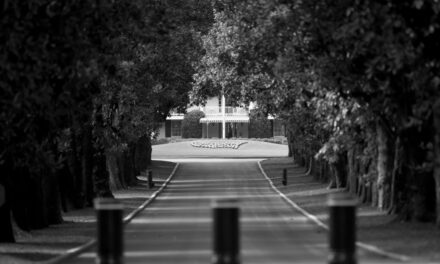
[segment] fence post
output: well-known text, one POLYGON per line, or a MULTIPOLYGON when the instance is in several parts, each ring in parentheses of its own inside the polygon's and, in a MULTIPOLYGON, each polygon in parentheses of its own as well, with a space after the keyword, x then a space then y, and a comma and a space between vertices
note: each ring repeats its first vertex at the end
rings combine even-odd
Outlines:
POLYGON ((285 167, 283 170, 283 178, 282 183, 285 187, 287 184, 287 170, 285 167))
POLYGON ((329 197, 328 203, 329 209, 329 239, 330 249, 329 264, 357 264, 356 251, 356 211, 357 199, 346 193, 335 193, 329 197))
POLYGON ((97 256, 96 263, 101 264, 123 264, 123 204, 112 198, 96 198, 94 201, 95 208, 97 215, 97 256))
POLYGON ((240 264, 240 250, 239 223, 240 211, 238 205, 238 200, 234 199, 223 199, 216 201, 213 205, 213 246, 214 254, 212 258, 212 264, 240 264))
POLYGON ((153 188, 155 184, 154 183, 153 178, 153 174, 152 170, 148 170, 148 183, 149 189, 153 188))

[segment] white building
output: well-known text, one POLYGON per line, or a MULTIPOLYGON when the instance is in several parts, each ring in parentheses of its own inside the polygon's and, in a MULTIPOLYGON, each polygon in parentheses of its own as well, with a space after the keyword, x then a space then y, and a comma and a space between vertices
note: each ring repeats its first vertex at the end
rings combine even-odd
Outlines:
MULTIPOLYGON (((187 109, 187 113, 193 110, 200 110, 205 113, 205 117, 200 120, 202 127, 202 138, 249 138, 249 108, 225 106, 222 100, 217 97, 210 97, 205 106, 194 106, 187 109)), ((160 129, 158 138, 181 137, 182 133, 182 121, 185 115, 176 113, 172 113, 172 115, 166 119, 166 121, 160 129)), ((285 129, 283 124, 278 120, 270 117, 272 128, 272 136, 285 136, 285 129)))

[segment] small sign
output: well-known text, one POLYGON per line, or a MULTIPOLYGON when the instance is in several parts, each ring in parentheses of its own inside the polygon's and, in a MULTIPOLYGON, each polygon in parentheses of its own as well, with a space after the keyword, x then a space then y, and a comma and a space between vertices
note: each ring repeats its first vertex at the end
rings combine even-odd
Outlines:
POLYGON ((4 205, 3 204, 5 203, 5 190, 4 186, 0 184, 0 207, 4 205))

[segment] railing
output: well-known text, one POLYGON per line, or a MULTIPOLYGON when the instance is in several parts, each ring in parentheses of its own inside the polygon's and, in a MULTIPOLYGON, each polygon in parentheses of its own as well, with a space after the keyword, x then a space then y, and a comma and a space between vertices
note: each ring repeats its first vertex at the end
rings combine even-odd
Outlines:
MULTIPOLYGON (((225 115, 228 116, 246 116, 248 115, 248 111, 244 108, 240 107, 225 107, 225 115)), ((222 115, 222 111, 221 107, 205 107, 200 110, 204 111, 207 116, 217 116, 222 115)))
POLYGON ((170 114, 172 116, 185 116, 183 115, 185 114, 181 113, 175 111, 171 111, 170 114))

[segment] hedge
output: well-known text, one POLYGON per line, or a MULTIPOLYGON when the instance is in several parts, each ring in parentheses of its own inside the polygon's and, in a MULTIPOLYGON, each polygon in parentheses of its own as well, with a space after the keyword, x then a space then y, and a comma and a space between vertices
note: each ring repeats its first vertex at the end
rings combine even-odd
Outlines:
POLYGON ((200 124, 200 119, 204 117, 205 117, 205 113, 199 110, 194 110, 186 113, 182 122, 182 138, 202 138, 202 124, 200 124))

